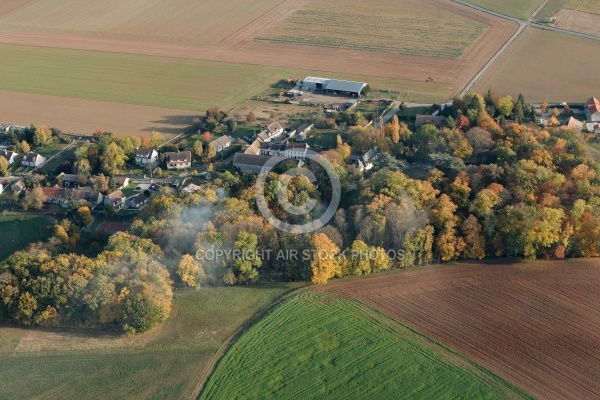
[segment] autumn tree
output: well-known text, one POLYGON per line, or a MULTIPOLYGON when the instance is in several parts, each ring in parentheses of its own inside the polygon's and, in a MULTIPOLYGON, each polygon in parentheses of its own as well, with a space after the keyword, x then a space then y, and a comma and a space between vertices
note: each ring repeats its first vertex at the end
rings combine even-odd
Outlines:
POLYGON ((192 255, 183 255, 178 265, 177 274, 180 278, 187 286, 192 287, 198 287, 205 278, 204 272, 202 268, 192 255))
POLYGON ((106 148, 100 158, 101 167, 104 172, 109 175, 114 175, 118 173, 120 169, 124 167, 126 160, 126 156, 122 149, 115 143, 111 142, 106 148))
POLYGON ((5 157, 1 156, 0 157, 0 176, 5 176, 8 172, 9 166, 8 161, 5 157))
POLYGON ((155 148, 162 146, 164 143, 165 142, 163 137, 159 132, 153 131, 152 134, 152 138, 150 143, 150 147, 155 148))
POLYGON ((247 122, 251 123, 256 121, 256 114, 252 111, 250 111, 247 116, 246 118, 247 122))
POLYGON ((483 259, 485 256, 485 239, 482 234, 482 227, 476 217, 471 214, 463 223, 461 227, 465 243, 465 248, 463 252, 463 257, 470 259, 483 259))
POLYGON ((47 143, 50 138, 52 133, 51 132, 49 128, 45 125, 41 125, 37 127, 36 128, 33 135, 33 141, 34 145, 38 146, 42 146, 47 143))
POLYGON ((43 203, 45 198, 42 188, 38 186, 26 192, 25 197, 21 200, 21 205, 24 210, 27 210, 31 208, 37 209, 41 209, 43 207, 43 203))
POLYGON ((202 141, 198 140, 197 139, 194 143, 193 149, 194 153, 197 157, 201 157, 203 154, 203 150, 204 152, 202 141))
POLYGON ((328 279, 333 278, 338 270, 339 266, 339 262, 336 258, 339 252, 339 248, 323 233, 316 233, 311 237, 311 242, 315 251, 313 260, 310 262, 311 272, 311 282, 314 284, 323 284, 327 283, 328 279))
POLYGON ((91 212, 91 211, 88 206, 83 206, 78 208, 77 212, 77 216, 81 221, 84 225, 88 225, 93 219, 91 212))
POLYGON ((495 104, 496 109, 503 115, 506 117, 510 116, 512 112, 514 106, 514 102, 512 97, 510 96, 506 96, 499 99, 498 100, 495 104))
POLYGON ((256 233, 240 232, 234 244, 234 251, 237 251, 240 256, 233 262, 233 269, 237 276, 237 280, 240 282, 248 281, 254 281, 258 279, 258 270, 262 265, 262 260, 259 256, 257 250, 258 239, 256 233))

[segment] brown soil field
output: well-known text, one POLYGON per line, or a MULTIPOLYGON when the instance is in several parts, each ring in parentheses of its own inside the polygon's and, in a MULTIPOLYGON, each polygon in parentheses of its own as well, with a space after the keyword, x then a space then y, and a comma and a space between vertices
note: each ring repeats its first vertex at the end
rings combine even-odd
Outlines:
POLYGON ((159 131, 166 137, 177 135, 190 126, 197 113, 189 111, 89 100, 33 94, 0 91, 0 116, 3 122, 17 125, 44 124, 55 127, 67 132, 74 132, 80 134, 90 134, 99 129, 111 131, 120 136, 142 135, 150 136, 152 131, 159 131))
POLYGON ((562 9, 555 15, 556 21, 555 26, 564 29, 599 36, 600 38, 600 15, 569 9, 562 9))
POLYGON ((444 98, 450 98, 464 88, 468 82, 517 29, 516 23, 494 17, 447 0, 425 0, 441 11, 454 13, 460 16, 489 26, 485 34, 469 48, 460 59, 451 59, 375 52, 258 42, 254 42, 253 38, 261 34, 273 24, 294 12, 302 5, 303 1, 288 0, 266 13, 218 44, 202 44, 158 41, 152 38, 114 37, 47 31, 23 30, 0 25, 0 43, 77 49, 186 58, 282 67, 310 70, 408 80, 425 83, 426 78, 432 77, 435 82, 447 84, 449 89, 444 98))
POLYGON ((573 260, 558 262, 517 262, 513 264, 464 264, 457 266, 439 266, 352 280, 329 286, 326 290, 360 299, 470 358, 530 393, 544 399, 570 398, 575 399, 600 398, 600 260, 573 260))
POLYGON ((33 2, 35 0, 2 0, 0 3, 0 19, 10 14, 19 9, 20 9, 33 2))
POLYGON ((479 92, 485 92, 490 88, 500 95, 510 95, 515 97, 522 92, 530 102, 542 101, 547 99, 551 102, 583 102, 592 95, 590 91, 600 87, 600 76, 597 72, 597 64, 590 61, 600 49, 600 42, 562 33, 549 31, 533 28, 527 28, 522 34, 478 83, 472 91, 479 92))

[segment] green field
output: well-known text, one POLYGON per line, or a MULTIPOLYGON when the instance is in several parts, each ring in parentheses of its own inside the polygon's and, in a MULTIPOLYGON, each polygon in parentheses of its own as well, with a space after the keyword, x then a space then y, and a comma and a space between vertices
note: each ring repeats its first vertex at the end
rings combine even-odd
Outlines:
POLYGON ((499 13, 523 19, 529 18, 533 13, 545 0, 466 0, 467 2, 499 13))
MULTIPOLYGON (((219 105, 228 110, 264 91, 275 82, 290 76, 331 75, 331 73, 262 66, 174 58, 36 47, 30 46, 0 45, 0 52, 5 60, 19 60, 19 62, 0 62, 0 90, 115 102, 175 109, 202 111, 213 105, 219 105)), ((450 85, 443 83, 435 84, 423 82, 343 74, 334 74, 337 78, 370 82, 372 87, 395 90, 409 96, 412 101, 442 101, 450 85)))
POLYGON ((148 334, 132 337, 101 335, 96 332, 57 330, 36 330, 15 328, 4 325, 0 330, 0 387, 2 399, 45 398, 68 398, 89 399, 106 398, 165 399, 188 398, 199 392, 198 384, 212 365, 211 361, 230 337, 246 322, 284 293, 293 288, 289 285, 255 285, 251 287, 207 288, 175 294, 172 314, 163 326, 148 334))
POLYGON ((340 299, 331 295, 307 292, 292 297, 257 323, 232 345, 218 365, 201 394, 200 399, 289 399, 293 398, 312 399, 336 398, 347 399, 422 398, 426 399, 457 398, 528 398, 527 394, 481 367, 357 301, 340 299))
POLYGON ((0 214, 0 262, 16 251, 21 250, 31 243, 46 240, 52 233, 54 224, 53 219, 45 216, 29 215, 17 214, 19 215, 10 214, 4 215, 0 214))

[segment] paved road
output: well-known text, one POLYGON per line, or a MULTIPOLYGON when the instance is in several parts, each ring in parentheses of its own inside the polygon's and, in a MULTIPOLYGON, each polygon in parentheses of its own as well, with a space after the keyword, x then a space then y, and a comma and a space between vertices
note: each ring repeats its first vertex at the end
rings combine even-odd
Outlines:
POLYGON ((545 0, 531 15, 527 20, 523 20, 490 10, 467 2, 463 0, 453 0, 454 2, 494 16, 515 22, 519 24, 519 28, 515 33, 499 50, 475 76, 458 96, 464 96, 472 90, 473 88, 481 79, 506 51, 522 33, 529 26, 540 29, 559 32, 594 40, 600 40, 600 37, 558 28, 544 24, 533 22, 533 20, 541 10, 545 7, 549 0, 545 0))

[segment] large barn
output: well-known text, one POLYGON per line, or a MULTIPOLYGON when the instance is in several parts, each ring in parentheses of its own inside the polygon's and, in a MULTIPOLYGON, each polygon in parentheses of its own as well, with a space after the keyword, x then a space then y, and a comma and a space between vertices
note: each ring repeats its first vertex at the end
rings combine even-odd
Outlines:
POLYGON ((368 83, 332 79, 315 77, 306 77, 301 85, 308 90, 321 90, 327 93, 338 94, 349 94, 357 97, 360 96, 368 83))

